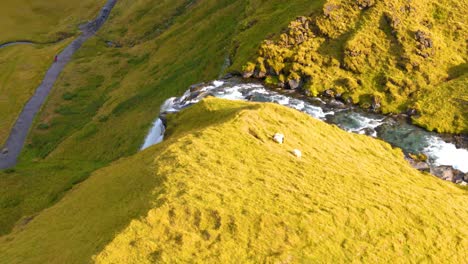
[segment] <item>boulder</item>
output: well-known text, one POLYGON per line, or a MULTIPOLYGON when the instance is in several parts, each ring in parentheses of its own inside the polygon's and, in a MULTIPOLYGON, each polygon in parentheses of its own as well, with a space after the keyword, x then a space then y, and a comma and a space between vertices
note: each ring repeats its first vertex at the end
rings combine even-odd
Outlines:
POLYGON ((242 73, 242 77, 246 79, 249 78, 251 78, 254 74, 254 72, 252 71, 246 71, 242 73))
POLYGON ((375 132, 375 130, 373 128, 367 127, 362 130, 363 134, 367 135, 368 136, 373 136, 375 132))
POLYGON ((346 108, 346 106, 343 102, 333 99, 328 103, 331 107, 335 108, 342 109, 346 108))
POLYGON ((409 108, 406 113, 407 115, 411 117, 412 116, 418 115, 418 111, 417 110, 413 108, 409 108))
POLYGON ((366 9, 372 7, 375 3, 375 1, 373 0, 357 0, 357 3, 360 10, 366 9))
POLYGON ((290 79, 289 81, 288 79, 288 84, 289 88, 294 90, 299 88, 300 86, 300 80, 290 79))
POLYGON ((204 83, 199 83, 197 84, 191 85, 189 88, 189 89, 191 93, 196 92, 200 90, 205 87, 206 87, 206 84, 204 83))
POLYGON ((421 49, 432 48, 433 46, 433 42, 429 35, 429 34, 426 33, 420 30, 417 30, 415 34, 415 38, 419 43, 419 47, 417 47, 421 49))
POLYGON ((373 111, 376 112, 380 111, 381 105, 381 98, 378 96, 373 96, 372 98, 372 102, 371 106, 373 111))
POLYGON ((262 71, 255 71, 254 73, 254 77, 258 79, 262 79, 266 77, 267 73, 266 75, 266 72, 262 71))
POLYGON ((336 93, 335 92, 335 91, 331 89, 328 89, 323 92, 323 96, 331 98, 334 98, 336 93))
POLYGON ((420 171, 430 172, 430 165, 425 162, 420 161, 416 161, 412 159, 410 159, 408 160, 411 166, 416 169, 420 171))
POLYGON ((457 183, 461 182, 465 179, 466 175, 466 174, 458 170, 457 170, 450 166, 440 166, 432 168, 431 167, 430 173, 444 180, 451 181, 449 182, 457 183))
POLYGON ((404 158, 409 162, 412 167, 420 171, 429 172, 431 172, 431 168, 429 164, 427 162, 427 157, 423 154, 417 154, 419 155, 409 153, 409 155, 404 158))
POLYGON ((9 149, 7 148, 3 148, 1 152, 4 156, 5 155, 9 152, 9 149))
POLYGON ((439 166, 431 169, 430 173, 444 180, 451 181, 453 181, 454 175, 451 166, 439 166))

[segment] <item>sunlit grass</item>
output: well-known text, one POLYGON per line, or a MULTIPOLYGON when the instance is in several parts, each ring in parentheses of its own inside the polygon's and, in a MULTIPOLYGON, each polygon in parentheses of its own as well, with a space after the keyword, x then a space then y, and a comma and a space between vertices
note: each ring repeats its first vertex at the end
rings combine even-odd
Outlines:
POLYGON ((298 263, 319 262, 336 263, 357 261, 377 263, 386 262, 438 262, 463 263, 467 256, 465 249, 468 245, 466 224, 468 200, 466 191, 452 184, 412 169, 404 159, 402 152, 379 140, 348 133, 296 111, 277 105, 236 102, 210 98, 169 118, 167 139, 163 143, 129 158, 123 159, 95 172, 90 178, 77 186, 59 202, 0 240, 0 263, 82 263, 94 260, 100 263, 142 263, 207 262, 214 263, 285 262, 298 263), (270 139, 277 132, 285 133, 285 144, 279 145, 270 139), (304 153, 300 160, 290 153, 296 147, 304 153))

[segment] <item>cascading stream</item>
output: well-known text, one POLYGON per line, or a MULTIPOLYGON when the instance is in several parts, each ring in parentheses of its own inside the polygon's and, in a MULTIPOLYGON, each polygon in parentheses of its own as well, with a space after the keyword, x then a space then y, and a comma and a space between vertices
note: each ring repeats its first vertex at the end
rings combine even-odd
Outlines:
MULTIPOLYGON (((206 84, 195 85, 186 91, 183 96, 170 98, 161 106, 160 115, 177 112, 189 106, 197 103, 205 97, 210 96, 232 100, 240 100, 258 102, 271 102, 293 108, 308 114, 313 117, 329 123, 334 124, 349 132, 366 135, 381 139, 401 149, 407 153, 423 153, 428 156, 430 164, 434 166, 447 165, 466 173, 468 172, 468 149, 457 148, 454 144, 446 142, 437 134, 407 123, 406 121, 399 121, 387 116, 365 112, 358 108, 347 106, 334 100, 326 101, 319 98, 297 98, 279 93, 268 89, 259 83, 245 83, 238 77, 206 84)), ((164 138, 165 129, 162 120, 158 118, 151 129, 142 147, 144 149, 161 142, 164 138)))

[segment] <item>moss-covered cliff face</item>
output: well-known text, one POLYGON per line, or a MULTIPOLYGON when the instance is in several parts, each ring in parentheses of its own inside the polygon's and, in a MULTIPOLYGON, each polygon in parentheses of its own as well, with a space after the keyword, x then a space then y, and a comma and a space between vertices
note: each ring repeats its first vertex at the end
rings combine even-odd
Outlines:
POLYGON ((286 31, 278 37, 265 41, 259 50, 257 60, 244 66, 244 75, 265 78, 268 83, 293 88, 301 87, 308 93, 315 96, 325 91, 358 104, 365 108, 398 113, 410 110, 416 123, 429 129, 441 132, 462 133, 468 132, 468 82, 466 78, 466 62, 468 58, 465 38, 468 32, 464 19, 468 16, 468 8, 465 2, 451 0, 439 1, 427 0, 419 1, 329 0, 324 4, 323 9, 305 17, 300 17, 291 23, 286 31))

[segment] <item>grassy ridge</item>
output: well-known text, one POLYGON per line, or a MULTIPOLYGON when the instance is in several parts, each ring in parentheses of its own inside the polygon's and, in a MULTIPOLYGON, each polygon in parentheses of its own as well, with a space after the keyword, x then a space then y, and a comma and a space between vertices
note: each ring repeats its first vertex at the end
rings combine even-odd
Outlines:
POLYGON ((399 113, 409 111, 418 113, 414 117, 417 123, 431 130, 453 133, 468 133, 468 122, 465 109, 468 101, 463 95, 468 93, 467 79, 461 74, 466 73, 467 52, 464 38, 467 34, 468 29, 464 20, 468 14, 468 7, 465 2, 453 0, 436 1, 428 0, 413 2, 404 1, 342 0, 331 0, 326 2, 321 11, 291 22, 288 29, 279 36, 265 41, 259 50, 259 58, 244 66, 244 71, 275 85, 295 87, 300 83, 305 91, 315 96, 325 91, 368 108, 386 113, 393 112, 399 113), (442 113, 433 118, 432 114, 437 108, 442 113))
POLYGON ((3 1, 0 4, 0 30, 2 33, 0 37, 0 43, 22 40, 27 40, 37 42, 52 42, 67 37, 76 33, 78 24, 85 22, 96 14, 104 4, 106 0, 65 0, 43 1, 16 0, 18 1, 3 1))
POLYGON ((20 159, 20 165, 6 176, 0 173, 0 187, 5 197, 16 202, 0 208, 0 215, 8 215, 0 226, 0 233, 8 233, 16 221, 55 203, 57 199, 38 199, 41 193, 60 198, 74 183, 85 180, 93 170, 116 159, 136 152, 140 146, 163 101, 169 97, 181 94, 190 84, 217 78, 222 72, 226 57, 230 56, 237 68, 254 56, 261 40, 269 34, 270 29, 275 31, 288 24, 290 20, 304 11, 308 12, 317 8, 322 1, 288 1, 272 0, 259 5, 257 1, 236 0, 173 1, 119 0, 110 18, 96 37, 89 40, 77 53, 74 59, 65 69, 36 121, 25 150, 20 159), (253 25, 246 27, 254 18, 258 19, 253 25), (112 41, 115 46, 109 47, 105 41, 112 41), (45 179, 33 184, 34 178, 45 179), (25 193, 18 188, 28 188, 25 193), (49 184, 58 187, 50 189, 49 184), (58 169, 58 164, 64 164, 58 169))
POLYGON ((298 112, 278 105, 236 102, 210 98, 169 118, 167 139, 163 143, 97 171, 87 180, 76 187, 59 202, 0 240, 0 263, 80 263, 94 261, 101 263, 208 262, 236 263, 241 262, 349 262, 353 260, 367 262, 418 261, 462 263, 466 258, 467 234, 464 221, 468 216, 467 192, 451 184, 412 169, 404 159, 401 151, 393 149, 386 143, 367 137, 348 133, 298 112), (276 131, 286 134, 285 145, 279 145, 270 139, 276 131), (299 160, 289 152, 296 147, 305 155, 299 160))

